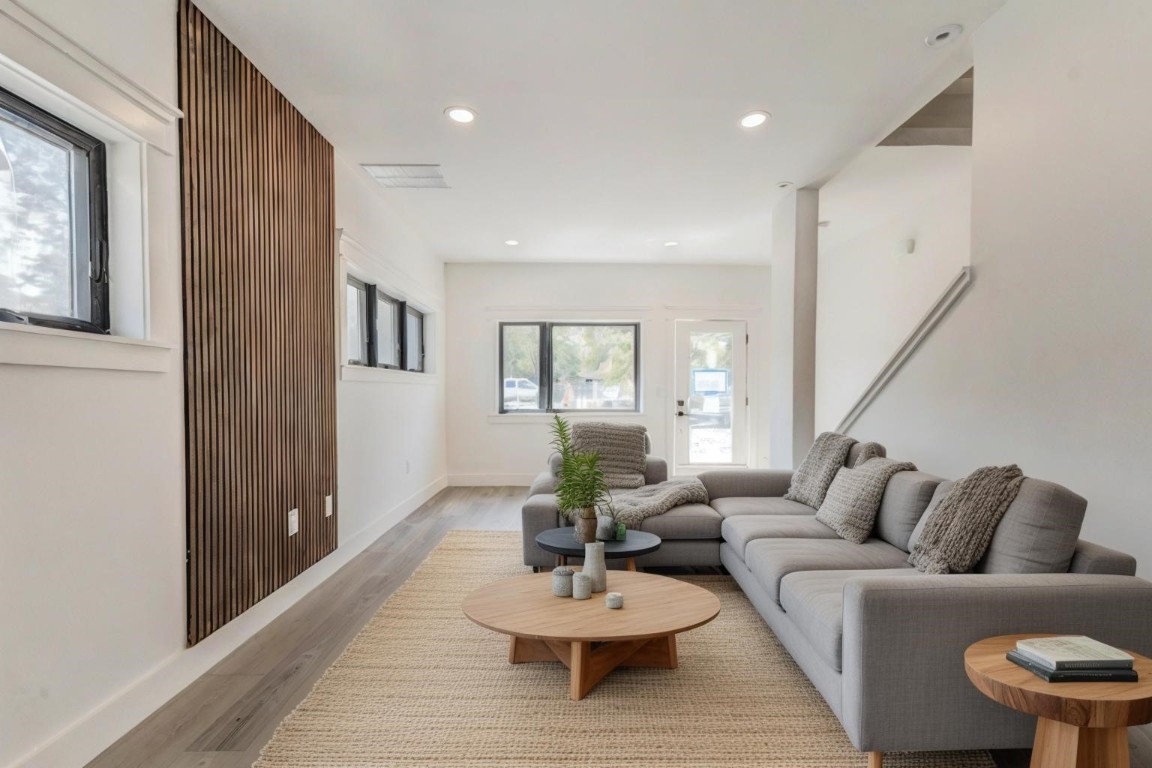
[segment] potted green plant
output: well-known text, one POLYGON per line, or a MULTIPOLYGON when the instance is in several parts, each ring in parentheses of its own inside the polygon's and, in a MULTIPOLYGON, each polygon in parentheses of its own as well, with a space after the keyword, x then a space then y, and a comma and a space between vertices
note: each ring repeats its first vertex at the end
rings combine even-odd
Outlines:
POLYGON ((559 476, 555 491, 558 509, 564 516, 573 522, 576 538, 583 543, 596 542, 597 508, 610 499, 604 472, 599 467, 599 454, 577 452, 573 446, 570 425, 557 415, 554 419, 551 429, 553 437, 552 445, 560 455, 561 461, 559 476))

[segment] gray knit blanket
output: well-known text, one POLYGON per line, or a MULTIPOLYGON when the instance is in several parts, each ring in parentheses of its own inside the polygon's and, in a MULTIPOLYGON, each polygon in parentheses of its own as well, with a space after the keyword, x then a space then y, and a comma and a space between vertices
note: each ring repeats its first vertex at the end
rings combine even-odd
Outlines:
POLYGON ((709 499, 706 488, 698 478, 681 478, 645 486, 635 489, 612 491, 611 504, 616 516, 617 521, 625 523, 626 527, 632 529, 638 528, 644 519, 664 513, 677 506, 690 503, 708 503, 709 499))
POLYGON ((596 453, 599 457, 598 467, 604 472, 608 487, 616 489, 637 489, 645 484, 646 455, 645 446, 646 427, 642 425, 595 422, 582 422, 572 425, 572 443, 575 450, 582 453, 596 453))
POLYGON ((922 572, 930 574, 964 573, 972 570, 986 552, 998 524, 1018 493, 1025 476, 1015 464, 1001 467, 984 467, 957 481, 942 499, 929 517, 908 561, 922 572))
POLYGON ((817 437, 811 449, 793 475, 790 487, 784 498, 802 503, 815 508, 819 508, 838 470, 844 467, 847 456, 852 447, 857 441, 850 437, 831 432, 824 432, 817 437))
POLYGON ((861 544, 869 538, 888 483, 892 476, 901 471, 916 471, 915 465, 908 462, 899 462, 883 457, 873 457, 850 468, 844 467, 838 471, 816 515, 816 519, 833 529, 841 538, 861 544))

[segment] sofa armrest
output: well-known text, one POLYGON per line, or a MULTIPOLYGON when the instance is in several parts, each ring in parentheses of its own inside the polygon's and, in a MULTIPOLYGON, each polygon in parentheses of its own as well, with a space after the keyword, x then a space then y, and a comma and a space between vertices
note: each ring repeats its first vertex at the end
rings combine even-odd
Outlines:
POLYGON ((785 495, 790 488, 793 470, 739 469, 730 470, 713 470, 702 472, 698 476, 706 488, 710 499, 729 497, 779 497, 785 495))
POLYGON ((558 478, 551 471, 546 471, 537 475, 529 489, 528 496, 531 497, 540 494, 554 494, 558 478))
POLYGON ((1069 573, 1094 574, 1109 574, 1135 576, 1137 563, 1133 556, 1084 540, 1079 540, 1069 569, 1069 573))
POLYGON ((648 456, 646 460, 645 475, 645 484, 650 485, 665 482, 668 478, 668 466, 665 459, 648 456))
POLYGON ((561 520, 554 494, 540 493, 529 497, 522 506, 522 540, 524 564, 529 566, 540 567, 555 565, 555 555, 546 552, 538 547, 535 542, 536 536, 543 531, 563 526, 567 523, 561 520))
POLYGON ((933 750, 1024 747, 1031 743, 1035 721, 985 698, 967 679, 963 659, 965 649, 976 641, 993 636, 1017 633, 1085 634, 1115 646, 1146 654, 1152 651, 1152 583, 1130 576, 1063 574, 973 574, 913 577, 887 577, 878 574, 852 577, 845 582, 843 594, 843 623, 841 719, 854 746, 864 751, 933 750))

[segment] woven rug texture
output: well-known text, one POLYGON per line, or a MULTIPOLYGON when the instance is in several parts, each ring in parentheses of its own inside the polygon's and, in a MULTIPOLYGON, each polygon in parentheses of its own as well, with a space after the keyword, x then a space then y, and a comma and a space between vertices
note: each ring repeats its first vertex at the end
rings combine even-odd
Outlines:
MULTIPOLYGON (((520 534, 513 532, 451 531, 404 585, 387 601, 278 729, 255 764, 256 768, 362 768, 388 766, 482 767, 657 766, 662 768, 724 766, 825 767, 866 766, 866 757, 852 747, 837 719, 729 576, 691 576, 684 579, 712 591, 722 601, 721 613, 713 622, 678 636, 679 669, 616 669, 578 703, 568 699, 568 670, 558 663, 508 664, 508 638, 475 625, 463 616, 460 605, 469 591, 491 581, 529 572, 520 561, 520 534)), ((994 768, 986 752, 886 754, 885 768, 994 768)))

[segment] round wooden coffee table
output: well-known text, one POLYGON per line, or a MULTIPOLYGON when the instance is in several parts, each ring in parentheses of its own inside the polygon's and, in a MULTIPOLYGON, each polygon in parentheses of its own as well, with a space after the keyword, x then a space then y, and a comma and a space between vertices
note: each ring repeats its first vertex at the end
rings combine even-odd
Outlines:
POLYGON ((509 663, 559 661, 570 669, 570 699, 580 700, 609 672, 621 666, 675 669, 678 665, 675 634, 696 628, 714 619, 720 611, 719 599, 706 589, 667 577, 627 571, 609 571, 608 590, 624 594, 623 609, 607 609, 602 592, 585 601, 551 595, 551 574, 534 574, 508 578, 477 589, 464 600, 463 611, 473 622, 500 633, 510 635, 509 663))
POLYGON ((965 651, 965 670, 970 681, 985 695, 1013 709, 1038 717, 1031 766, 1035 768, 1127 768, 1130 764, 1127 727, 1152 722, 1152 659, 1132 653, 1140 681, 1135 683, 1049 683, 1006 659, 1005 655, 1019 639, 1052 636, 1043 634, 1020 634, 994 637, 974 643, 965 651))
MULTIPOLYGON (((662 543, 661 538, 654 534, 637 530, 628 530, 626 539, 621 541, 613 540, 605 542, 605 559, 615 559, 626 558, 626 568, 630 571, 636 571, 635 557, 653 552, 659 549, 662 543)), ((546 530, 537 535, 535 541, 542 550, 557 554, 557 565, 567 565, 567 557, 584 557, 584 545, 575 539, 573 526, 546 530)))

